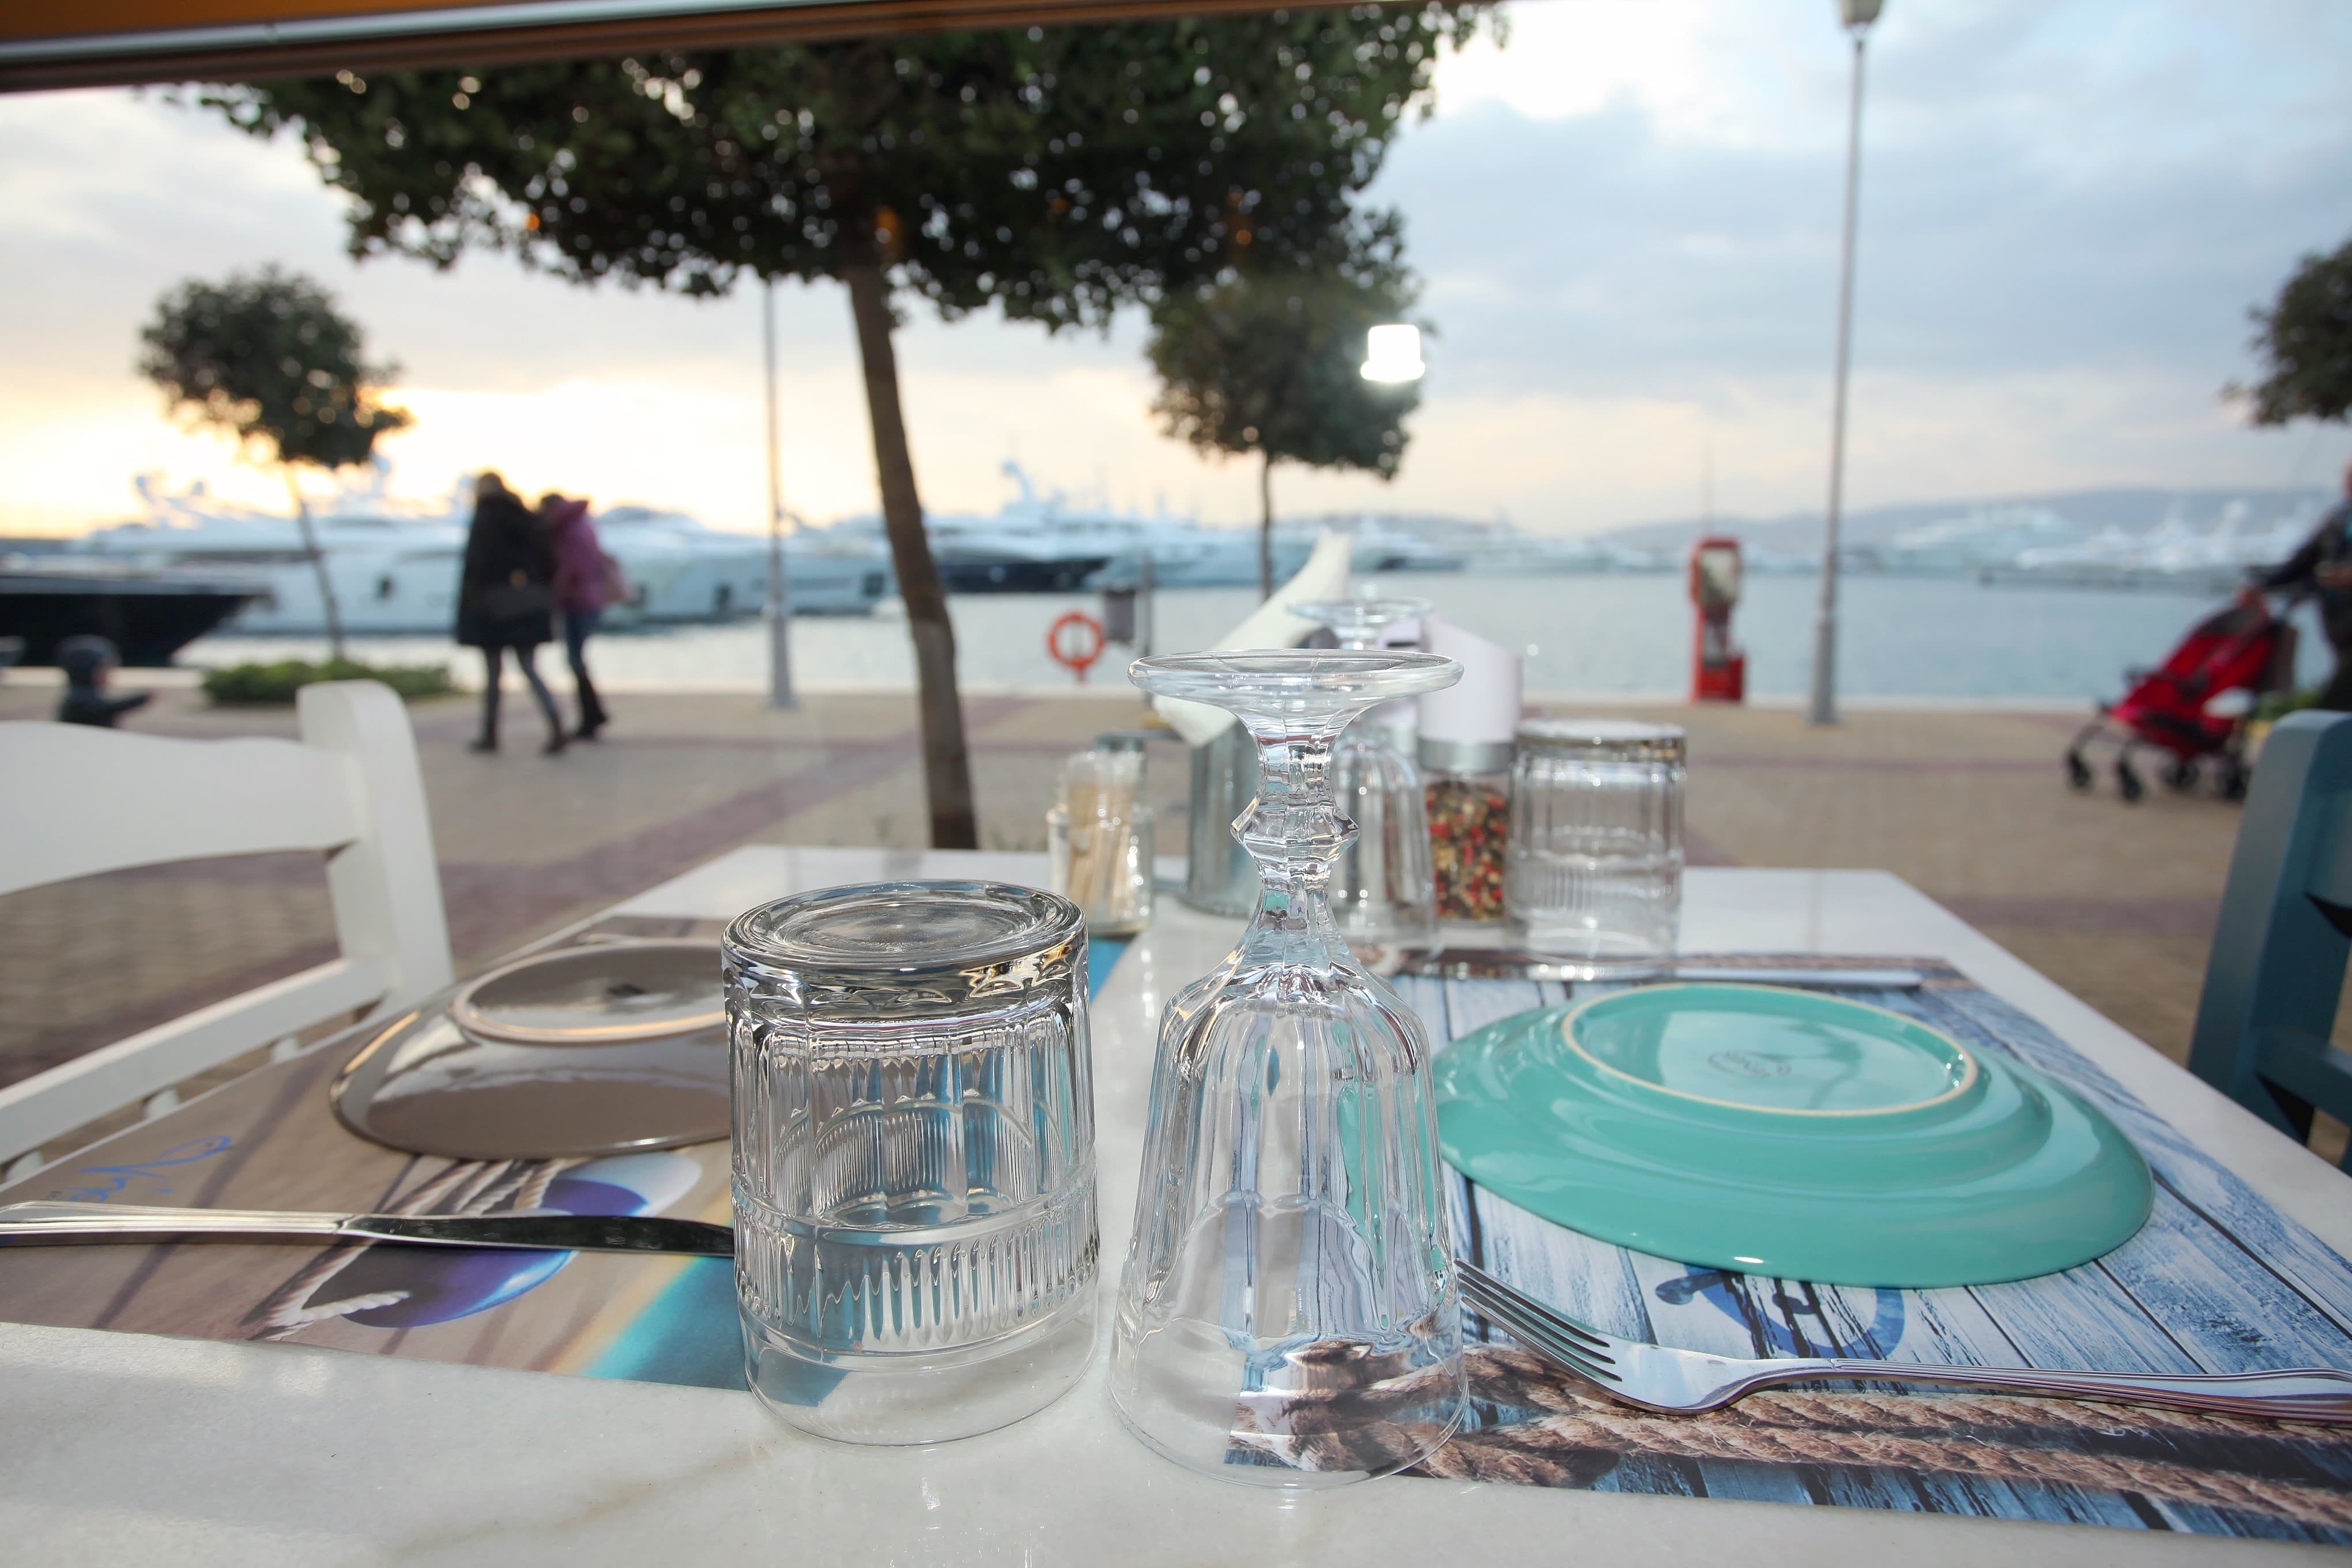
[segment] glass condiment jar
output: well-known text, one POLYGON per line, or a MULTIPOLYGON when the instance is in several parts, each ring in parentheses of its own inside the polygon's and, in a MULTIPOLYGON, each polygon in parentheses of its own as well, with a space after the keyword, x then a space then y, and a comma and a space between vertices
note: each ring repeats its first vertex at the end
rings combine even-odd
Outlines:
POLYGON ((1515 749, 1511 741, 1473 742, 1422 736, 1418 749, 1425 786, 1436 916, 1442 921, 1473 921, 1502 919, 1506 912, 1504 890, 1510 810, 1510 780, 1515 749))

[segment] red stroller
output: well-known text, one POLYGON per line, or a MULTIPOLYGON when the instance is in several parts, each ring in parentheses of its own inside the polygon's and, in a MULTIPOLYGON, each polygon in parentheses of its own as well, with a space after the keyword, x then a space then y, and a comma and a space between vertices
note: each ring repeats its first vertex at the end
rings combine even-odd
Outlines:
POLYGON ((2117 747, 2114 768, 2118 792, 2126 802, 2137 802, 2146 788, 2131 760, 2135 747, 2153 748, 2167 755, 2160 776, 2169 787, 2183 794, 2196 787, 2203 763, 2213 762, 2221 793, 2231 801, 2243 798, 2250 775, 2244 754, 2246 714, 2213 712, 2214 700, 2231 691, 2257 697, 2292 679, 2294 630, 2260 605, 2225 609, 2199 623, 2156 669, 2126 671, 2127 691, 2078 734, 2065 755, 2069 780, 2075 790, 2090 790, 2095 777, 2084 751, 2095 742, 2113 742, 2117 747))

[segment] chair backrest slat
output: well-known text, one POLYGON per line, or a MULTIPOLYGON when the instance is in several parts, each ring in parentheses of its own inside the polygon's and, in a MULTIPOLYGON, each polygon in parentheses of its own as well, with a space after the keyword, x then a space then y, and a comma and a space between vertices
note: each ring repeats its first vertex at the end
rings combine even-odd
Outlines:
POLYGON ((398 697, 376 681, 314 683, 298 695, 302 742, 276 740, 187 741, 55 724, 0 723, 0 893, 135 866, 223 856, 302 850, 320 852, 341 956, 332 963, 187 1015, 0 1090, 0 1164, 15 1176, 37 1166, 58 1141, 95 1118, 310 1027, 403 1012, 452 982, 448 939, 420 764, 410 723, 398 697))
POLYGON ((127 868, 195 858, 280 851, 336 849, 360 837, 362 826, 343 759, 313 747, 282 740, 184 741, 62 723, 0 723, 0 819, 8 825, 0 841, 0 893, 127 868))
POLYGON ((2336 794, 2311 802, 2310 809, 2315 813, 2314 859, 2305 883, 2309 895, 2339 910, 2352 910, 2352 794, 2336 794))
POLYGON ((2352 1121, 2352 1071, 2344 1070, 2345 1053, 2327 1047, 2352 948, 2352 714, 2307 711, 2292 714, 2273 727, 2262 748, 2231 861, 2191 1046, 2190 1070, 2300 1142, 2308 1138, 2315 1109, 2352 1121))

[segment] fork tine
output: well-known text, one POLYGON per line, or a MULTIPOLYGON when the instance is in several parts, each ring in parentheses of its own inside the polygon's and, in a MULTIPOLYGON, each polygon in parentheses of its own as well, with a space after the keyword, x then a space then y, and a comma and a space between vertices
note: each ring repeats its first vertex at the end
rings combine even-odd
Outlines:
POLYGON ((1497 1298, 1525 1314, 1538 1317, 1558 1333, 1564 1334, 1579 1344, 1580 1352, 1589 1358, 1613 1363, 1612 1342, 1606 1337, 1567 1318, 1543 1303, 1507 1285, 1473 1265, 1456 1260, 1456 1268, 1466 1283, 1472 1283, 1486 1294, 1497 1298))
POLYGON ((1539 1321, 1521 1316, 1515 1309, 1515 1304, 1487 1296, 1483 1290, 1466 1281, 1465 1293, 1475 1310, 1538 1353, 1590 1381, 1605 1385, 1622 1382, 1620 1375, 1608 1365, 1597 1363, 1581 1352, 1580 1347, 1548 1330, 1539 1321))

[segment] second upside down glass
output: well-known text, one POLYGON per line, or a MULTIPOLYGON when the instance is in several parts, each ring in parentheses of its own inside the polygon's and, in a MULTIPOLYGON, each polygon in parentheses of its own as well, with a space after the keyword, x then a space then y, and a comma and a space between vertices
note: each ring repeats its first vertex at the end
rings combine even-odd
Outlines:
POLYGON ((1461 666, 1428 654, 1334 650, 1202 654, 1139 659, 1130 675, 1147 691, 1226 707, 1245 724, 1260 752, 1259 795, 1234 831, 1261 868, 1261 902, 1239 945, 1220 967, 1175 995, 1162 1017, 1133 1232, 1119 1291, 1110 1388, 1124 1420, 1149 1446, 1190 1468, 1237 1481, 1284 1487, 1325 1487, 1397 1471, 1436 1451, 1460 1425, 1465 1405, 1459 1312, 1450 1258, 1426 1029, 1395 993, 1357 963, 1328 910, 1324 884, 1356 827, 1335 808, 1329 776, 1333 743, 1349 721, 1376 704, 1453 685, 1461 666))

